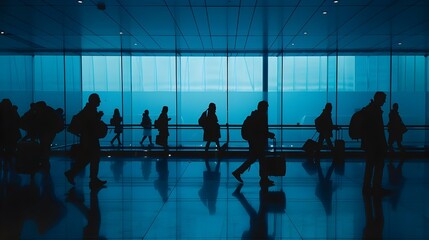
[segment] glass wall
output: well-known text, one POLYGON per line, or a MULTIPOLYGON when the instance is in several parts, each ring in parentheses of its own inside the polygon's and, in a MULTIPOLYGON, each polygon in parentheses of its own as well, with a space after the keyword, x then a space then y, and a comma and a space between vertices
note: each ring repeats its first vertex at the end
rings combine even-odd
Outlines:
MULTIPOLYGON (((217 105, 217 116, 221 125, 229 124, 233 126, 228 133, 224 127, 221 133, 221 143, 230 140, 230 146, 246 146, 240 135, 239 126, 261 100, 269 100, 269 123, 274 126, 277 137, 285 147, 296 147, 314 135, 313 121, 321 112, 327 102, 331 102, 334 108, 332 114, 334 123, 346 126, 354 112, 368 104, 376 91, 385 91, 389 96, 383 108, 384 123, 387 124, 389 109, 394 102, 398 103, 400 113, 406 125, 425 126, 429 123, 428 72, 427 58, 423 56, 412 56, 380 55, 362 56, 344 55, 306 56, 281 55, 277 56, 145 56, 134 54, 107 55, 93 54, 80 55, 64 53, 60 54, 18 55, 0 56, 0 93, 2 98, 10 98, 17 107, 21 115, 28 111, 30 103, 42 100, 54 108, 64 108, 66 122, 86 104, 89 94, 96 92, 100 95, 102 102, 99 109, 104 112, 103 120, 108 124, 115 108, 119 109, 124 119, 125 129, 122 140, 128 145, 137 145, 142 136, 142 130, 138 128, 144 110, 148 109, 153 122, 158 117, 163 106, 169 106, 168 115, 172 118, 169 142, 170 146, 202 146, 202 129, 197 126, 198 118, 211 101, 217 105), (264 68, 265 62, 269 67, 264 68)), ((428 133, 423 129, 406 132, 403 144, 412 146, 428 144, 428 133)), ((71 134, 61 133, 56 139, 56 144, 69 144, 76 140, 71 134)), ((348 137, 346 127, 342 132, 342 138, 354 145, 348 137)), ((111 132, 103 141, 106 145, 113 136, 111 132)))

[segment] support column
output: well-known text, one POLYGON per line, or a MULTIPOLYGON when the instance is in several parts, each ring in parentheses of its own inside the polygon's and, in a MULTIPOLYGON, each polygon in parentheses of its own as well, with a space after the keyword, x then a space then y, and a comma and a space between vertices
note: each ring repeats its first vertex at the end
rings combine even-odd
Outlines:
POLYGON ((263 96, 263 100, 268 101, 268 53, 264 53, 263 56, 262 65, 263 63, 262 74, 262 84, 263 96))

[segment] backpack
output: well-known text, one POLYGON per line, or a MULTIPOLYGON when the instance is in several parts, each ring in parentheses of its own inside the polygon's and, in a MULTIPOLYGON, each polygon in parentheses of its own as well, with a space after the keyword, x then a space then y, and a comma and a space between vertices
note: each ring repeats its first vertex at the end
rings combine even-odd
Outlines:
POLYGON ((253 119, 252 115, 248 115, 250 116, 247 116, 242 125, 241 131, 241 135, 244 140, 250 140, 252 136, 252 130, 254 123, 253 124, 253 119))
POLYGON ((103 138, 107 135, 108 131, 108 127, 106 123, 100 120, 97 125, 97 137, 99 138, 103 138))
POLYGON ((80 135, 82 132, 82 126, 83 124, 82 115, 80 111, 79 113, 73 116, 69 125, 67 129, 67 131, 75 135, 80 136, 80 135))
POLYGON ((207 118, 207 111, 204 111, 201 115, 199 119, 198 120, 198 125, 204 128, 206 126, 207 118))
POLYGON ((148 117, 142 117, 142 120, 140 125, 145 128, 151 128, 152 123, 151 122, 150 118, 148 117))
POLYGON ((364 117, 365 111, 365 107, 360 110, 354 113, 351 118, 349 125, 349 135, 351 139, 360 139, 362 138, 363 126, 364 117))
POLYGON ((315 119, 314 123, 315 121, 315 127, 317 132, 321 132, 323 127, 323 119, 322 115, 320 115, 315 119))

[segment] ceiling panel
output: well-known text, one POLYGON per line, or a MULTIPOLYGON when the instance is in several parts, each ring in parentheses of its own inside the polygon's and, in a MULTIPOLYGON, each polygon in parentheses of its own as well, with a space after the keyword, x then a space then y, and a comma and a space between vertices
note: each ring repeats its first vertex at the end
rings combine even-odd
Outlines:
POLYGON ((410 0, 406 1, 388 0, 343 0, 336 4, 329 0, 267 0, 263 1, 249 0, 107 0, 85 0, 82 5, 73 0, 68 1, 50 0, 1 0, 0 5, 0 30, 5 33, 0 35, 0 52, 26 51, 30 52, 53 51, 107 51, 111 52, 130 51, 138 51, 155 53, 194 52, 261 52, 269 51, 328 52, 338 48, 339 51, 361 51, 366 52, 385 51, 393 47, 396 51, 427 54, 429 50, 429 0, 410 0), (105 5, 104 10, 96 6, 101 2, 105 5), (395 45, 400 41, 402 45, 395 45))
POLYGON ((193 15, 193 13, 190 7, 175 7, 177 8, 172 8, 172 12, 174 20, 183 35, 197 36, 199 35, 199 31, 193 15))

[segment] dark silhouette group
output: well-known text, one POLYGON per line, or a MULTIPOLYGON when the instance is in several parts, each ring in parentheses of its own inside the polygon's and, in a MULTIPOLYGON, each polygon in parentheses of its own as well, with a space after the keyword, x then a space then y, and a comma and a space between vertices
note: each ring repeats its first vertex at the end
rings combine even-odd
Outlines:
MULTIPOLYGON (((382 107, 386 100, 386 93, 377 91, 369 104, 365 107, 362 122, 361 148, 365 151, 365 168, 362 191, 366 214, 366 224, 363 236, 371 238, 382 238, 383 217, 381 197, 392 192, 382 186, 384 160, 389 150, 393 152, 393 145, 396 141, 399 150, 403 152, 402 138, 407 129, 400 116, 398 103, 394 103, 389 114, 388 130, 389 136, 387 141, 384 128, 382 107)), ((100 217, 97 192, 106 185, 107 181, 99 179, 98 174, 101 155, 100 140, 107 135, 107 125, 101 120, 104 113, 98 110, 101 100, 98 94, 94 93, 89 96, 86 106, 75 115, 76 123, 70 125, 69 131, 79 136, 78 151, 73 165, 64 174, 70 184, 75 185, 75 178, 89 163, 90 167, 89 186, 91 191, 89 208, 85 206, 77 191, 73 187, 68 193, 67 199, 87 216, 88 224, 84 230, 84 237, 99 237, 100 217)), ((14 155, 19 156, 18 152, 23 142, 37 142, 40 151, 38 166, 49 166, 49 158, 51 146, 56 134, 66 128, 62 109, 54 109, 42 101, 31 104, 29 110, 21 117, 9 99, 3 99, 0 103, 0 151, 3 157, 10 162, 14 155), (25 136, 21 135, 20 129, 25 130, 25 136)), ((231 174, 238 182, 243 183, 242 176, 257 159, 259 162, 260 206, 256 212, 241 192, 243 184, 239 184, 233 194, 246 210, 250 218, 250 229, 243 234, 244 238, 257 238, 266 239, 271 237, 267 232, 267 213, 270 208, 268 187, 273 186, 275 182, 270 179, 267 158, 268 139, 275 139, 275 134, 268 130, 268 101, 259 101, 256 110, 252 111, 249 117, 251 130, 247 139, 249 150, 248 158, 231 174)), ((140 146, 148 139, 150 148, 154 145, 152 141, 152 126, 159 131, 154 142, 168 152, 169 120, 168 107, 164 105, 159 116, 153 123, 148 110, 144 111, 140 125, 144 128, 140 146)), ((316 194, 322 202, 328 216, 332 211, 332 194, 336 187, 332 185, 331 175, 340 164, 333 161, 327 172, 323 174, 320 164, 308 161, 304 168, 312 174, 318 173, 319 182, 316 188, 316 194), (308 163, 316 165, 309 168, 308 163)), ((220 180, 219 162, 217 162, 214 171, 206 158, 206 169, 203 174, 204 183, 198 193, 202 202, 207 206, 210 214, 215 214, 216 204, 220 180)), ((218 151, 223 151, 219 141, 221 134, 217 116, 215 103, 210 103, 207 109, 202 113, 198 123, 204 130, 203 139, 206 143, 204 149, 207 153, 213 141, 218 151)), ((329 150, 334 151, 336 147, 332 142, 333 131, 340 129, 332 122, 332 103, 326 103, 325 107, 315 122, 318 135, 319 154, 325 141, 329 150)), ((167 157, 156 162, 156 167, 159 177, 154 183, 154 187, 158 190, 165 203, 169 197, 168 177, 169 173, 167 157)), ((116 140, 118 145, 122 145, 123 121, 120 111, 116 108, 110 122, 115 134, 110 142, 113 146, 116 140)), ((400 171, 403 163, 396 170, 391 162, 389 166, 390 180, 394 182, 394 176, 402 175, 400 171)), ((57 204, 58 211, 63 212, 62 208, 51 195, 51 202, 57 204)), ((148 166, 142 165, 143 174, 147 177, 148 166)), ((50 182, 50 175, 46 174, 46 181, 50 182)), ((48 194, 54 189, 47 189, 48 194)))

